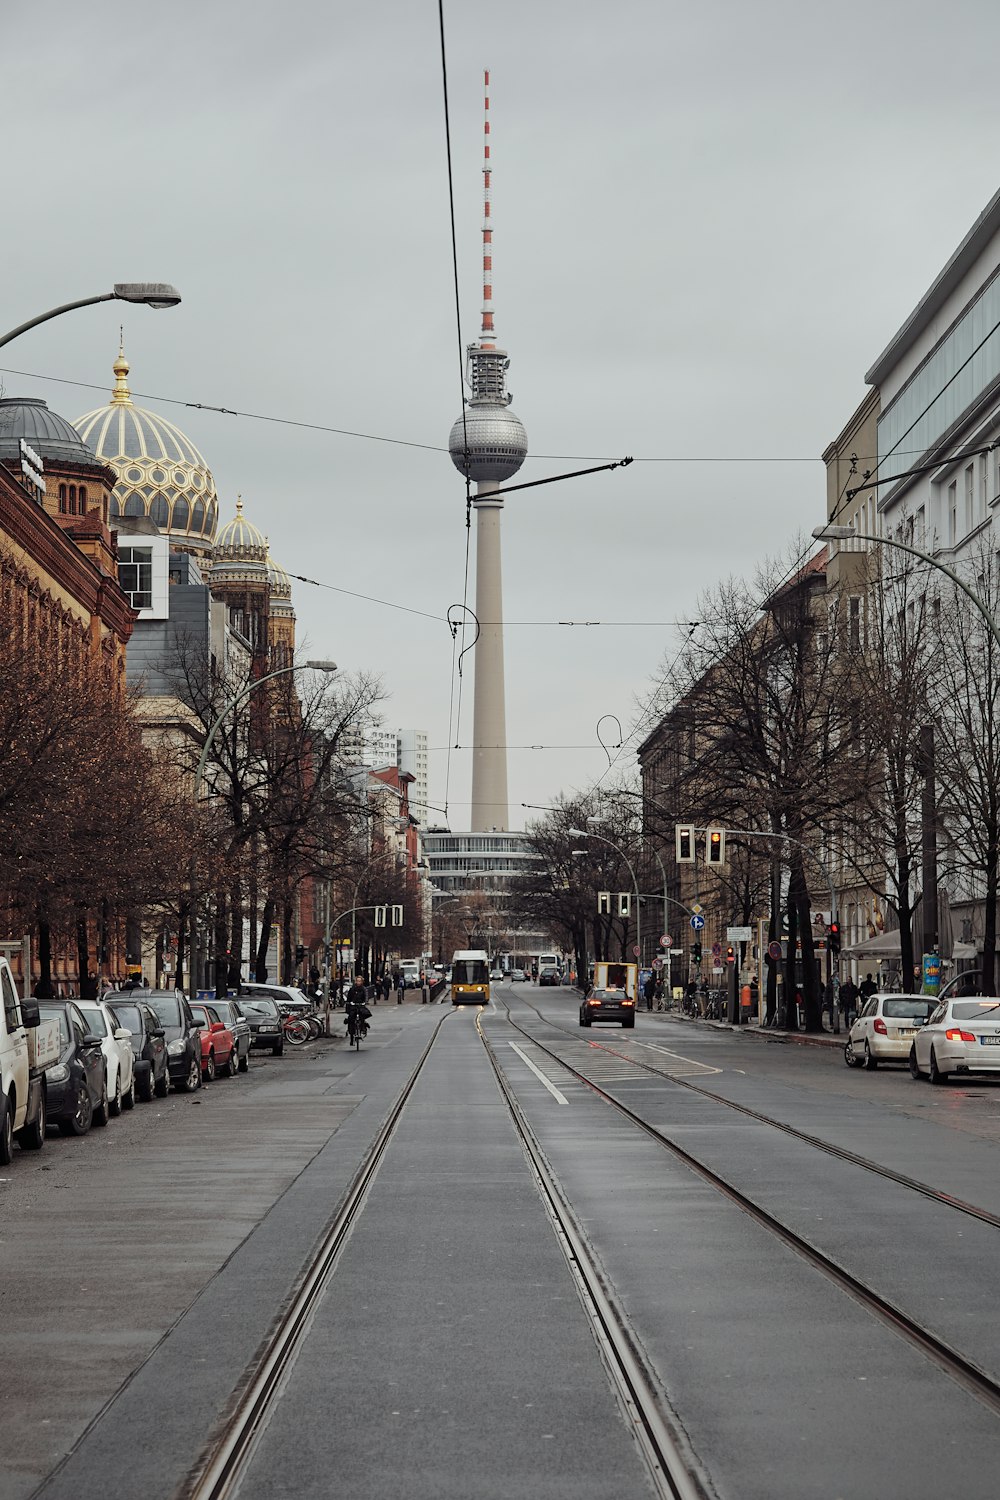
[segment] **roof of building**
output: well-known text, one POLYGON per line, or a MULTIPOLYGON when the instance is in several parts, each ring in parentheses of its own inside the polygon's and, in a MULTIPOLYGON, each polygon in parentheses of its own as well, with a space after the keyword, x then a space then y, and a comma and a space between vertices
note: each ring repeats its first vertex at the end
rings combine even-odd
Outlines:
POLYGON ((865 382, 871 385, 879 385, 912 345, 943 305, 988 243, 1000 229, 1000 189, 994 195, 923 297, 865 375, 865 382))
POLYGON ((88 445, 70 422, 49 409, 45 400, 33 397, 12 397, 0 400, 0 460, 20 465, 19 440, 23 437, 42 458, 74 465, 88 470, 103 470, 108 466, 88 445))
POLYGON ((126 379, 130 368, 121 346, 114 364, 115 384, 109 403, 76 419, 73 426, 98 457, 119 475, 112 504, 112 523, 119 515, 149 515, 160 531, 179 541, 209 548, 215 535, 218 518, 218 501, 213 476, 199 450, 179 428, 158 414, 135 405, 126 379))

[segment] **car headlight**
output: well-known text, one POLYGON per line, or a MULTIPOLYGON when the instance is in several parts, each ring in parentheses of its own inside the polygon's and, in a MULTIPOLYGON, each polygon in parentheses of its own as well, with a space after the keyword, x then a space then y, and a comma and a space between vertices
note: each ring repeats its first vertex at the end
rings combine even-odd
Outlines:
POLYGON ((181 1055, 185 1050, 185 1042, 183 1038, 179 1038, 169 1042, 167 1046, 168 1055, 173 1056, 181 1055))
POLYGON ((69 1069, 67 1065, 59 1063, 48 1068, 46 1072, 48 1079, 54 1083, 61 1083, 66 1081, 69 1076, 69 1069))

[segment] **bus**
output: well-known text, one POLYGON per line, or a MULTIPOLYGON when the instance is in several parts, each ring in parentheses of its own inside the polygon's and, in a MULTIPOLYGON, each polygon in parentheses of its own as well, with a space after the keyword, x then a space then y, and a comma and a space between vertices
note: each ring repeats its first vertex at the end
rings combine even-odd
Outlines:
POLYGON ((490 1003, 489 958, 485 950, 457 950, 452 957, 451 990, 452 1005, 473 1004, 484 1005, 490 1003))

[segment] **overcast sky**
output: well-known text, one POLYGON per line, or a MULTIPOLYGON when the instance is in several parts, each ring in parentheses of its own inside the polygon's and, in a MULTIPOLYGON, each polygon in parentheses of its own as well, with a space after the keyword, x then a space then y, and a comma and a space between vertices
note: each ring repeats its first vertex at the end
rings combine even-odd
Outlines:
MULTIPOLYGON (((481 294, 482 68, 491 67, 495 311, 516 410, 530 437, 523 480, 630 453, 646 463, 510 497, 503 516, 508 740, 510 753, 511 826, 559 792, 587 787, 608 764, 594 731, 601 714, 617 714, 628 731, 675 633, 668 622, 694 619, 699 591, 720 575, 743 574, 824 519, 822 452, 864 395, 863 376, 999 185, 996 0, 834 0, 606 0, 445 0, 463 340, 476 337, 481 294), (559 627, 561 618, 640 623, 559 627)), ((51 306, 141 278, 173 281, 185 300, 171 313, 107 303, 54 320, 0 351, 5 394, 40 395, 70 420, 107 400, 122 317, 135 399, 180 425, 207 457, 228 520, 238 494, 286 570, 440 616, 464 595, 464 485, 443 450, 460 406, 437 7, 433 0, 292 0, 134 1, 6 0, 2 13, 7 150, 2 332, 51 306), (155 396, 430 444, 431 451, 166 405, 155 396)), ((452 642, 445 623, 296 583, 299 635, 313 654, 384 675, 387 723, 428 729, 432 748, 431 797, 460 829, 469 819, 469 754, 455 751, 445 786, 452 642)), ((471 675, 458 739, 471 741, 471 675)))

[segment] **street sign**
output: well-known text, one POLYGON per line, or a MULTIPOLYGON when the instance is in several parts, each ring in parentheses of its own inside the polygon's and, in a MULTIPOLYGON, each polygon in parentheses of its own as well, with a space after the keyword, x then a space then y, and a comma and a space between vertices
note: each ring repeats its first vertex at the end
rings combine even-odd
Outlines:
POLYGON ((722 965, 713 965, 712 973, 721 975, 724 971, 722 965))
POLYGON ((696 915, 701 915, 704 909, 701 904, 696 902, 692 904, 691 911, 696 915))
POLYGON ((637 958, 640 954, 640 949, 638 945, 633 945, 633 953, 637 958))
POLYGON ((721 943, 717 942, 714 942, 711 949, 713 957, 716 958, 720 957, 722 952, 721 943))
POLYGON ((659 941, 661 946, 670 946, 672 943, 672 936, 668 933, 663 933, 659 941))
POLYGON ((705 920, 703 916, 697 913, 690 918, 690 925, 693 930, 698 931, 702 930, 705 925, 705 920))
POLYGON ((726 928, 726 934, 727 942, 732 942, 751 941, 753 936, 753 929, 749 926, 732 926, 726 928))
POLYGON ((656 969, 661 969, 664 965, 664 961, 662 957, 658 957, 653 960, 653 967, 656 969))
POLYGON ((782 956, 782 947, 779 941, 771 941, 768 946, 768 956, 775 961, 780 960, 782 956))

